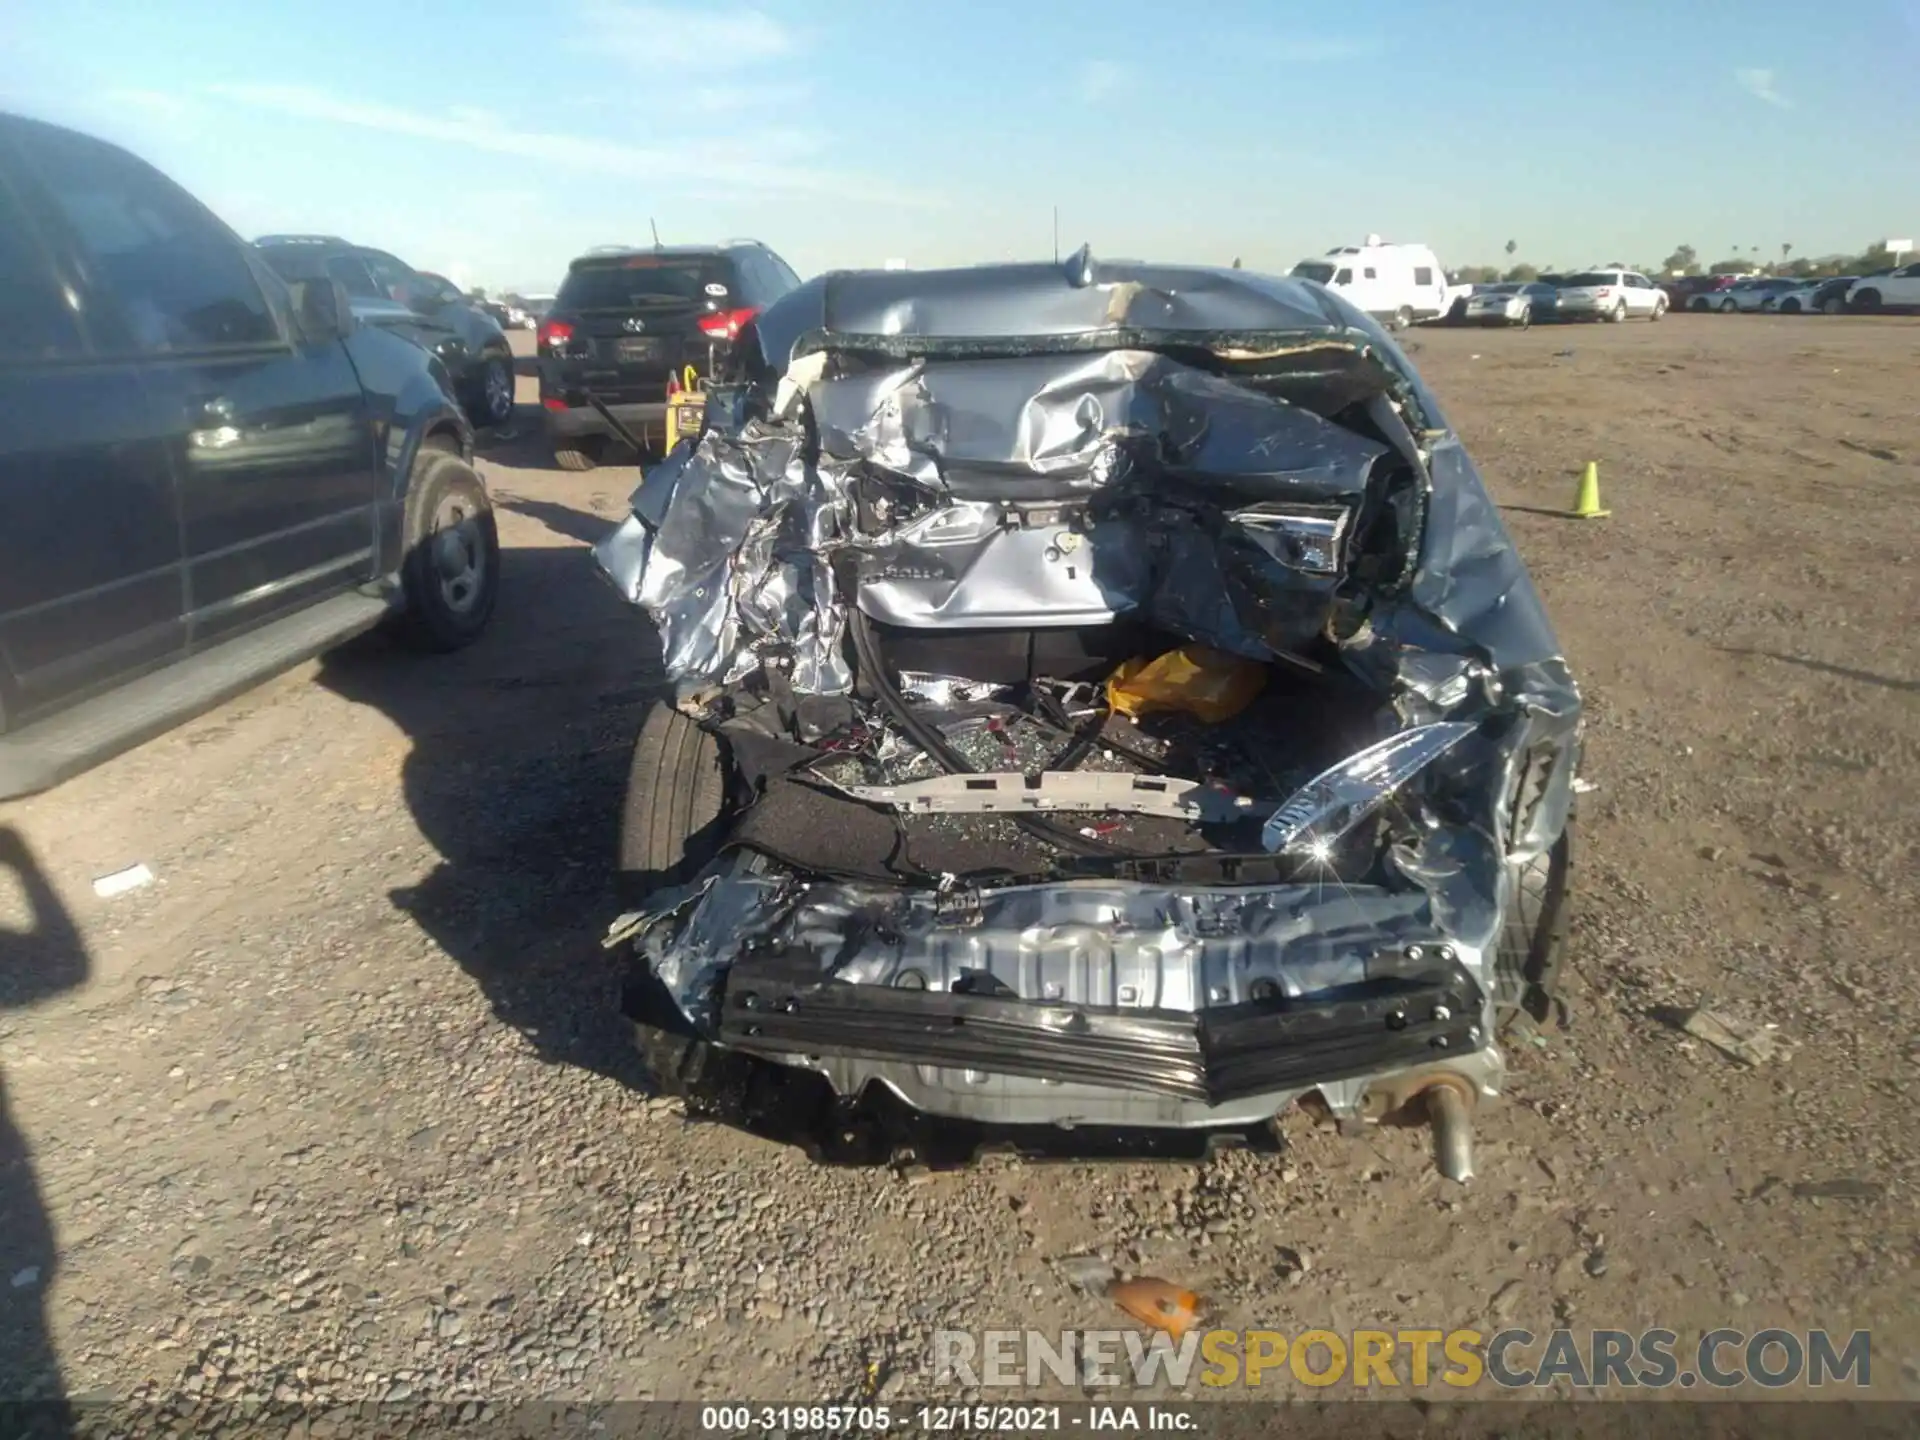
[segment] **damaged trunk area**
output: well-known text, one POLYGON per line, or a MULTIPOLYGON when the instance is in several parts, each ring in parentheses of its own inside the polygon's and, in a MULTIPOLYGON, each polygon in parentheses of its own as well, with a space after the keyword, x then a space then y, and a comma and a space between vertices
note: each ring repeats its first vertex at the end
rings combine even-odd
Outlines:
POLYGON ((1411 823, 1388 796, 1375 814, 1314 856, 1277 856, 1262 843, 1283 801, 1317 775, 1397 728, 1380 698, 1348 678, 1245 659, 1145 627, 971 632, 928 647, 925 635, 878 626, 856 609, 853 614, 854 692, 845 700, 744 701, 725 719, 710 722, 733 780, 729 819, 715 837, 818 877, 958 889, 1096 876, 1229 881, 1312 879, 1364 882, 1375 878, 1389 836, 1411 836, 1411 823), (914 656, 945 661, 941 672, 901 663, 914 656))
MULTIPOLYGON (((1578 702, 1501 533, 1446 533, 1462 499, 1435 495, 1442 460, 1398 375, 1363 343, 1247 341, 1104 349, 922 344, 903 360, 890 338, 835 336, 790 366, 776 401, 748 392, 709 404, 720 425, 646 476, 629 521, 596 549, 600 565, 657 626, 678 706, 652 721, 699 737, 654 747, 718 772, 709 803, 675 812, 684 845, 657 854, 653 894, 630 918, 643 1028, 820 1075, 845 1100, 879 1091, 923 1114, 1006 1124, 1195 1127, 1257 1123, 1309 1090, 1341 1114, 1372 1115, 1446 1085, 1449 1113, 1498 1085, 1493 1022, 1539 979, 1539 956, 1510 923, 1523 876, 1550 867, 1564 821, 1578 702), (1433 558, 1465 550, 1473 572, 1434 589, 1433 558), (1519 641, 1502 653, 1471 631, 1477 614, 1519 641)), ((654 795, 693 793, 663 773, 654 795)))

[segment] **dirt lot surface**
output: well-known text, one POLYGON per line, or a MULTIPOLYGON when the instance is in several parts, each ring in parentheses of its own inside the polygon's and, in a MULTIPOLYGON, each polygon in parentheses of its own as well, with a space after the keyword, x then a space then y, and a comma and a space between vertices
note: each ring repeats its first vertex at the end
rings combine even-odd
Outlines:
POLYGON ((570 476, 550 467, 529 406, 523 436, 482 447, 506 548, 505 590, 491 635, 464 655, 423 663, 375 638, 294 673, 51 794, 0 808, 0 1053, 7 1120, 0 1242, 0 1346, 16 1386, 55 1361, 70 1393, 308 1398, 522 1396, 816 1399, 927 1394, 931 1329, 1114 1324, 1108 1305, 1068 1291, 1052 1262, 1088 1250, 1203 1291, 1225 1325, 1370 1326, 1872 1327, 1875 1393, 1920 1394, 1915 1264, 1920 1145, 1920 584, 1920 321, 1683 316, 1654 325, 1418 334, 1411 343, 1508 513, 1590 702, 1569 1029, 1521 1041, 1509 1099, 1479 1117, 1480 1177, 1463 1189, 1435 1176, 1421 1131, 1345 1139, 1290 1116, 1286 1157, 1233 1154, 1204 1165, 987 1163, 935 1177, 815 1167, 793 1148, 685 1118, 647 1095, 615 1008, 617 970, 596 944, 606 922, 614 805, 649 690, 639 622, 590 573, 585 548, 623 509, 631 467, 570 476), (1775 1027, 1784 1055, 1751 1069, 1672 1029, 1661 1009, 1700 1002, 1775 1027), (1586 460, 1599 460, 1608 521, 1561 519, 1586 460), (157 883, 102 901, 91 880, 138 861, 157 883))

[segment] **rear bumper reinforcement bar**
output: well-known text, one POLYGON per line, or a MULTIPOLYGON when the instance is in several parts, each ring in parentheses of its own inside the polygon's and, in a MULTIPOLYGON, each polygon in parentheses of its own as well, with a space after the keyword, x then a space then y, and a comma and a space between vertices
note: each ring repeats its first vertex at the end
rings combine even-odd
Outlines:
POLYGON ((1210 1103, 1429 1063, 1480 1048, 1483 998, 1469 974, 1455 961, 1306 999, 1273 998, 1194 1013, 1128 1007, 1104 1007, 853 984, 821 978, 817 958, 798 953, 750 957, 732 966, 721 1011, 718 1040, 727 1047, 769 1058, 845 1056, 1157 1092, 1210 1103))

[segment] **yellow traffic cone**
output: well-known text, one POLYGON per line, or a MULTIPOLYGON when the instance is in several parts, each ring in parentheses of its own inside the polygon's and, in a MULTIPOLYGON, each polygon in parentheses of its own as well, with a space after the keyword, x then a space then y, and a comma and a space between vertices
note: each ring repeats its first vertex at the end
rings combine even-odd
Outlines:
POLYGON ((1602 508, 1600 503, 1597 462, 1590 461, 1586 465, 1579 485, 1575 507, 1571 513, 1576 518, 1604 518, 1610 515, 1610 510, 1602 508))

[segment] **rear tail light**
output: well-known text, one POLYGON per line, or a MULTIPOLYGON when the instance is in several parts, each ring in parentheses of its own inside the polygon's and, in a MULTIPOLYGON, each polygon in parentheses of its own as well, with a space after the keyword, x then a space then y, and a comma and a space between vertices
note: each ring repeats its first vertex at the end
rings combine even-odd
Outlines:
POLYGON ((701 316, 697 324, 702 333, 712 339, 732 341, 737 338, 740 332, 757 314, 757 308, 750 307, 716 312, 701 316))
POLYGON ((1609 287, 1600 287, 1597 291, 1597 296, 1603 299, 1608 297, 1611 292, 1609 287))
POLYGON ((537 333, 537 340, 540 348, 554 348, 570 343, 574 334, 574 328, 571 324, 561 321, 546 321, 541 324, 537 333))

